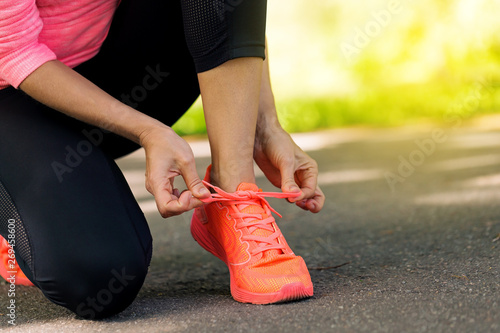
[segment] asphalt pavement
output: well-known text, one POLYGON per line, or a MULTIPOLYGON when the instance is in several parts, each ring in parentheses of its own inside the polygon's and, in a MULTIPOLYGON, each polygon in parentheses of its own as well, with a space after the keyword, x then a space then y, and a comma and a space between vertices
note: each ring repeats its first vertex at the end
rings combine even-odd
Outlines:
MULTIPOLYGON (((144 189, 144 156, 140 151, 118 161, 150 223, 154 241, 154 252, 149 274, 142 290, 133 305, 117 316, 101 321, 81 320, 68 311, 51 303, 35 288, 17 286, 16 326, 7 325, 8 283, 0 283, 0 329, 13 332, 319 332, 500 332, 500 121, 498 117, 490 118, 456 128, 443 128, 438 125, 393 129, 343 129, 297 135, 297 141, 318 161, 320 169, 319 180, 327 198, 324 210, 318 214, 306 213, 282 200, 271 199, 271 205, 284 216, 277 221, 291 247, 306 260, 315 288, 314 297, 301 301, 275 305, 254 305, 237 303, 230 297, 228 272, 224 264, 198 246, 189 233, 190 214, 165 220, 156 212, 153 199, 144 189)), ((207 142, 190 140, 196 156, 200 177, 209 162, 207 142)), ((259 173, 258 183, 265 190, 273 189, 259 173)))

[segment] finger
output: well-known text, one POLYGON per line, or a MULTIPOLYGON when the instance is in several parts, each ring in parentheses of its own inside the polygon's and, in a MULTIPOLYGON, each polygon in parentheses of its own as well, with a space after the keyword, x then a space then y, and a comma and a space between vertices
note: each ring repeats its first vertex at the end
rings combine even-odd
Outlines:
POLYGON ((305 210, 306 210, 310 211, 314 213, 318 213, 323 208, 325 201, 325 197, 322 191, 318 186, 315 192, 315 193, 315 194, 313 198, 303 200, 296 202, 296 205, 305 210))
POLYGON ((319 210, 316 203, 314 199, 308 199, 296 203, 296 205, 300 207, 301 209, 315 213, 319 212, 319 210))
POLYGON ((281 184, 282 182, 281 177, 280 170, 273 165, 266 156, 264 156, 256 160, 257 164, 261 170, 262 170, 266 177, 275 187, 280 188, 281 188, 281 184))
POLYGON ((309 211, 313 213, 318 213, 323 207, 325 199, 324 195, 318 195, 311 199, 308 199, 306 203, 306 206, 309 211))
POLYGON ((301 208, 305 210, 308 210, 306 206, 306 204, 307 200, 303 200, 295 202, 295 206, 296 205, 301 208))
POLYGON ((179 198, 172 196, 172 200, 168 202, 163 204, 159 209, 160 213, 162 217, 167 218, 173 216, 179 215, 190 210, 203 205, 203 202, 193 197, 191 191, 183 191, 179 198))
POLYGON ((160 213, 163 213, 161 211, 168 202, 178 199, 174 191, 171 186, 170 180, 166 180, 161 182, 148 181, 149 186, 157 204, 160 213))
POLYGON ((155 196, 155 199, 158 211, 163 218, 167 218, 182 213, 182 205, 178 197, 165 191, 167 193, 163 193, 160 195, 155 196))
POLYGON ((159 182, 154 188, 153 193, 158 210, 161 216, 165 218, 181 214, 192 209, 203 205, 203 202, 193 197, 190 191, 185 191, 181 193, 177 188, 172 189, 172 179, 165 181, 163 186, 159 182))
POLYGON ((298 201, 305 199, 309 199, 313 197, 315 193, 317 186, 317 177, 318 173, 316 168, 313 166, 300 170, 296 171, 296 179, 299 184, 302 194, 295 199, 298 201))
POLYGON ((192 194, 195 198, 202 199, 208 198, 210 196, 210 192, 203 184, 196 171, 195 167, 194 162, 187 164, 181 171, 181 174, 185 182, 188 189, 192 194))
MULTIPOLYGON (((288 193, 297 193, 301 191, 299 187, 295 181, 295 172, 294 163, 288 163, 284 162, 280 167, 281 179, 281 188, 283 192, 288 193)), ((288 202, 295 202, 297 198, 288 198, 288 202)))
POLYGON ((205 203, 199 199, 193 196, 191 191, 187 190, 186 190, 181 193, 181 200, 186 203, 187 207, 187 211, 191 210, 198 207, 205 205, 205 203))
POLYGON ((156 186, 153 185, 153 193, 158 210, 161 216, 165 218, 182 213, 184 209, 182 202, 180 200, 180 192, 176 189, 172 189, 172 180, 168 178, 164 183, 158 182, 154 183, 156 186))
POLYGON ((315 198, 317 205, 316 204, 317 211, 315 212, 319 212, 324 206, 326 199, 326 198, 322 190, 319 187, 316 189, 320 192, 315 196, 315 198))

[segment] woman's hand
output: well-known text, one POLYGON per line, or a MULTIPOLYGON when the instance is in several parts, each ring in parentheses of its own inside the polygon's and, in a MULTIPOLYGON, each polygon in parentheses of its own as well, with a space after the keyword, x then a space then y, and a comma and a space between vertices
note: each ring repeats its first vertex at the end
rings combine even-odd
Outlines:
POLYGON ((160 128, 150 129, 141 134, 140 141, 146 152, 146 188, 150 193, 154 195, 158 210, 162 217, 166 218, 172 216, 181 214, 192 209, 204 205, 200 199, 210 197, 210 192, 204 186, 196 171, 194 156, 190 147, 187 142, 177 135, 170 127, 165 126, 160 128), (178 189, 174 188, 174 178, 180 175, 183 177, 188 189, 180 193, 178 189))
POLYGON ((289 199, 290 202, 295 202, 295 204, 303 209, 316 213, 320 211, 324 205, 325 197, 323 193, 317 184, 318 170, 317 163, 309 156, 298 147, 288 133, 282 129, 277 120, 270 122, 260 120, 257 127, 254 151, 254 158, 257 164, 264 173, 270 182, 277 187, 281 188, 283 192, 297 192, 302 191, 301 195, 294 199, 289 199))

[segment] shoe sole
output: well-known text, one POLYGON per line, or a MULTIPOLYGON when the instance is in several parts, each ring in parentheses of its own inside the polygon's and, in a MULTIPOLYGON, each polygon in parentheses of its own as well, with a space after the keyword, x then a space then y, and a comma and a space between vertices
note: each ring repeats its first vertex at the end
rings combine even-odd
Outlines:
POLYGON ((242 303, 263 304, 281 303, 306 298, 313 296, 313 286, 309 287, 305 287, 302 283, 298 282, 285 285, 277 292, 271 293, 254 293, 239 287, 236 284, 233 277, 232 266, 228 264, 224 249, 220 244, 203 226, 195 214, 193 214, 190 227, 193 238, 197 241, 199 245, 225 263, 229 270, 230 276, 230 287, 233 298, 237 301, 242 303))

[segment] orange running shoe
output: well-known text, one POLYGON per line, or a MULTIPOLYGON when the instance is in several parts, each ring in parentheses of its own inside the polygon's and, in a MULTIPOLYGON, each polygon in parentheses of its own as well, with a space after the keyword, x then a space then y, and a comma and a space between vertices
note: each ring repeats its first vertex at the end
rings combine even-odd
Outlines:
POLYGON ((281 216, 270 206, 265 197, 285 198, 296 197, 300 193, 280 193, 262 192, 255 184, 247 183, 241 183, 235 193, 228 193, 219 188, 208 183, 210 170, 210 166, 203 183, 216 191, 210 198, 203 200, 209 203, 195 210, 191 223, 191 232, 195 240, 206 250, 225 262, 229 269, 231 294, 235 300, 243 303, 264 304, 283 302, 305 298, 313 295, 313 287, 309 273, 305 263, 301 257, 294 255, 272 216, 271 211, 281 216))
POLYGON ((18 265, 15 259, 13 251, 7 240, 0 236, 0 274, 4 279, 10 283, 17 285, 33 286, 33 283, 27 278, 18 265))

